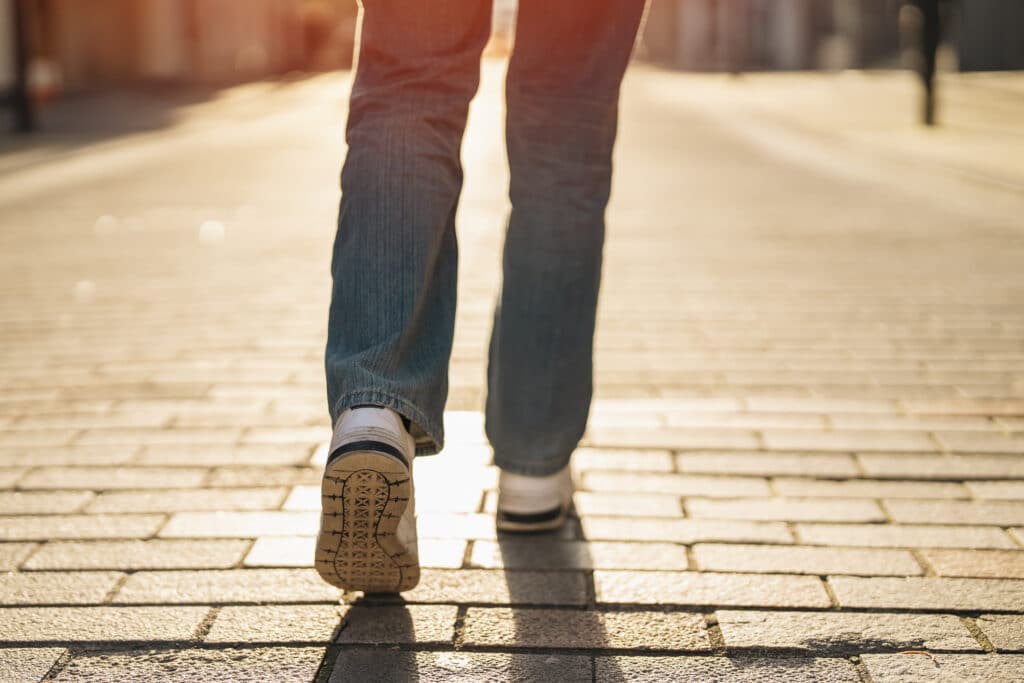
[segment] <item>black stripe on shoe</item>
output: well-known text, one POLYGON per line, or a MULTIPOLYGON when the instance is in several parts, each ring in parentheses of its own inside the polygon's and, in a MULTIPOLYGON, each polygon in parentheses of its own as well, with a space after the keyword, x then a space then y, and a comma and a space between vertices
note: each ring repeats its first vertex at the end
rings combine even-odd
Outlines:
POLYGON ((360 441, 354 441, 341 445, 330 454, 327 460, 328 464, 337 458, 345 454, 356 451, 372 451, 388 455, 397 459, 409 469, 409 462, 405 455, 398 449, 388 444, 374 440, 364 440, 360 441))
POLYGON ((566 513, 565 506, 560 505, 552 509, 536 513, 517 513, 502 511, 498 511, 498 516, 501 520, 519 524, 537 524, 554 520, 566 513))

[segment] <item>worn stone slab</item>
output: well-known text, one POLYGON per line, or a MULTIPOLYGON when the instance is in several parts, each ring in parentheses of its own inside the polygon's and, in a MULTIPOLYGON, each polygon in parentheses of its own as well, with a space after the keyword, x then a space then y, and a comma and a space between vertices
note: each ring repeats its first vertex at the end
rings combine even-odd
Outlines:
POLYGON ((72 659, 55 680, 59 681, 94 683, 129 679, 143 683, 213 683, 225 681, 271 681, 282 683, 307 683, 314 679, 323 655, 323 647, 268 647, 264 648, 222 649, 139 650, 128 652, 109 652, 83 653, 72 659))
MULTIPOLYGON (((576 513, 581 516, 595 515, 639 517, 647 516, 656 517, 683 517, 681 501, 679 495, 650 493, 642 494, 614 493, 600 493, 579 491, 574 494, 574 505, 576 513)), ((486 511, 493 512, 496 508, 496 496, 488 496, 486 511)))
POLYGON ((592 668, 589 656, 579 656, 467 652, 463 651, 423 652, 381 650, 344 649, 336 656, 329 683, 346 683, 350 681, 365 681, 369 683, 390 683, 394 681, 417 681, 421 683, 476 683, 480 681, 507 681, 517 683, 528 683, 534 681, 563 681, 567 683, 589 683, 592 679, 592 668))
MULTIPOLYGON (((416 485, 416 508, 418 512, 439 512, 472 513, 478 511, 481 499, 484 494, 483 487, 477 488, 470 486, 454 490, 442 483, 437 485, 416 485)), ((320 486, 296 486, 292 490, 283 506, 283 510, 321 510, 320 486)))
POLYGON ((921 555, 938 576, 993 578, 1009 578, 1024 579, 1024 549, 1016 550, 964 550, 942 549, 925 549, 920 551, 921 555))
POLYGON ((981 499, 1004 500, 1024 500, 1024 481, 975 481, 964 483, 974 497, 981 499))
POLYGON ((54 643, 136 641, 186 641, 190 639, 210 609, 205 606, 166 606, 125 607, 91 606, 87 607, 22 607, 5 609, 0 624, 0 640, 13 642, 54 643))
POLYGON ((766 447, 773 450, 834 451, 856 452, 861 451, 931 451, 935 449, 935 445, 924 431, 885 431, 857 430, 842 431, 780 430, 764 430, 762 434, 766 447))
POLYGON ((722 474, 756 476, 807 476, 854 477, 859 474, 853 457, 845 454, 806 454, 772 453, 760 451, 746 453, 716 452, 706 453, 681 453, 676 456, 678 470, 683 473, 702 474, 722 474))
POLYGON ((738 519, 754 521, 817 521, 868 522, 885 521, 884 515, 876 502, 871 500, 853 499, 825 500, 820 498, 800 499, 778 498, 738 498, 727 500, 718 500, 702 498, 686 498, 684 502, 685 509, 689 516, 697 518, 726 519, 738 519))
POLYGON ((793 542, 792 536, 785 524, 781 522, 765 522, 695 519, 626 518, 618 517, 583 517, 580 521, 583 536, 589 540, 611 540, 689 543, 718 541, 723 542, 756 542, 789 544, 793 542))
POLYGON ((968 453, 1005 453, 1020 454, 1024 453, 1024 434, 1016 433, 1007 434, 993 431, 984 432, 936 431, 935 435, 945 448, 953 452, 968 453))
POLYGON ((1017 546, 1000 528, 980 526, 909 525, 816 524, 804 523, 794 526, 800 543, 819 545, 912 548, 1013 548, 1017 546))
POLYGON ((218 467, 214 469, 205 485, 213 487, 241 487, 315 485, 319 485, 323 472, 322 467, 265 467, 254 466, 250 467, 241 466, 237 467, 218 467))
POLYGON ((531 569, 686 569, 688 561, 685 548, 679 545, 663 543, 627 543, 591 541, 582 542, 510 537, 496 542, 474 541, 469 561, 472 566, 488 568, 531 569))
POLYGON ((1024 581, 1004 579, 938 578, 928 577, 886 578, 870 578, 837 576, 829 578, 829 583, 841 606, 892 609, 921 609, 979 611, 1001 611, 1019 609, 1024 603, 1024 581))
POLYGON ((889 512, 893 521, 902 523, 963 524, 973 525, 1014 526, 1024 525, 1024 501, 931 501, 909 500, 886 500, 882 502, 889 512))
MULTIPOLYGON (((66 465, 91 466, 116 465, 127 463, 134 458, 139 449, 137 446, 121 446, 117 447, 99 446, 83 446, 74 445, 62 447, 58 449, 50 448, 30 447, 0 448, 0 473, 4 467, 22 466, 26 467, 66 465)), ((4 475, 0 474, 0 483, 4 475)))
POLYGON ((286 488, 217 489, 213 488, 197 488, 193 489, 161 489, 145 491, 122 491, 102 493, 87 506, 86 512, 120 513, 128 512, 228 511, 241 510, 271 510, 279 507, 286 496, 286 488))
POLYGON ((146 541, 134 540, 110 541, 68 542, 55 541, 42 546, 25 565, 25 569, 40 570, 76 570, 118 569, 129 570, 158 569, 224 569, 236 566, 249 547, 250 542, 245 540, 208 540, 204 541, 155 539, 146 541))
POLYGON ((1020 681, 1024 669, 1024 655, 999 655, 995 656, 943 654, 928 656, 921 654, 869 654, 862 657, 862 661, 873 681, 888 683, 1013 683, 1020 681))
POLYGON ((821 654, 832 654, 919 649, 973 652, 981 652, 981 647, 956 617, 948 615, 878 614, 822 612, 734 611, 718 610, 716 614, 727 649, 799 649, 821 654))
POLYGON ((388 645, 401 644, 451 644, 454 640, 457 605, 355 605, 344 614, 344 624, 336 639, 340 643, 388 645))
POLYGON ((677 650, 698 651, 711 649, 703 615, 672 612, 602 612, 590 610, 515 609, 501 608, 470 608, 465 617, 463 638, 466 645, 518 648, 546 647, 553 648, 582 648, 600 650, 622 649, 637 650, 677 650))
POLYGON ((820 575, 833 574, 847 574, 871 576, 886 575, 904 576, 922 574, 923 570, 911 554, 903 550, 799 546, 700 544, 694 546, 693 551, 698 569, 712 571, 783 573, 820 575))
POLYGON ((62 648, 0 648, 0 681, 8 681, 12 683, 34 683, 42 680, 66 651, 62 648))
POLYGON ((330 643, 341 623, 346 608, 336 604, 332 605, 272 605, 250 606, 226 606, 220 609, 204 641, 212 643, 330 643))
POLYGON ((73 604, 101 604, 124 575, 118 572, 16 572, 0 574, 0 605, 73 604))
POLYGON ((0 524, 0 540, 30 540, 73 539, 135 538, 144 538, 154 534, 166 518, 162 515, 155 514, 121 515, 95 515, 82 514, 76 515, 19 516, 0 524))
MULTIPOLYGON (((152 445, 144 448, 132 462, 145 465, 206 466, 247 466, 304 465, 309 460, 311 449, 307 444, 239 445, 197 444, 181 443, 170 445, 152 445)), ((262 416, 255 418, 261 421, 262 416)))
POLYGON ((1010 651, 1024 651, 1024 615, 1016 614, 1014 615, 981 615, 974 620, 977 625, 996 649, 1003 652, 1010 651))
POLYGON ((665 681, 677 681, 685 683, 765 683, 771 681, 785 681, 789 683, 860 683, 860 677, 850 660, 839 658, 766 658, 679 655, 667 657, 642 657, 638 656, 600 657, 595 658, 597 683, 661 683, 665 681))
POLYGON ((90 491, 75 491, 71 492, 57 491, 0 491, 0 515, 13 515, 62 514, 79 512, 95 495, 90 491))
POLYGON ((37 545, 32 543, 0 543, 0 571, 15 571, 37 545))
POLYGON ((401 594, 407 601, 418 603, 466 603, 470 604, 575 606, 587 604, 587 583, 583 572, 571 571, 515 571, 472 569, 449 570, 435 569, 424 569, 421 573, 421 580, 415 589, 401 594))
POLYGON ((719 477, 665 473, 605 472, 595 471, 584 473, 582 489, 600 492, 616 492, 633 494, 650 493, 660 493, 684 496, 724 497, 749 496, 765 496, 772 495, 765 479, 742 477, 719 477))
POLYGON ((721 429, 698 429, 663 427, 633 428, 625 427, 595 427, 588 430, 582 443, 588 446, 638 448, 663 448, 696 449, 712 448, 733 449, 755 449, 760 445, 756 434, 752 431, 721 429))
POLYGON ((294 536, 298 535, 315 536, 319 525, 319 512, 255 511, 223 511, 221 512, 178 512, 173 514, 168 522, 161 530, 159 536, 165 538, 256 538, 262 536, 294 536))
POLYGON ((323 582, 313 569, 244 569, 239 570, 177 571, 145 571, 132 574, 114 597, 113 603, 203 603, 207 604, 297 602, 333 602, 338 600, 340 593, 337 589, 323 582))
POLYGON ((907 479, 978 480, 1003 479, 1024 479, 1024 459, 1015 456, 999 455, 929 455, 907 454, 859 454, 857 458, 866 475, 874 478, 907 479))
POLYGON ((778 495, 796 497, 857 498, 967 498, 970 494, 963 484, 955 482, 877 480, 851 479, 836 481, 817 479, 785 478, 775 478, 772 483, 778 495))
POLYGON ((105 466, 85 467, 64 466, 60 467, 42 467, 31 470, 19 483, 21 489, 87 489, 100 490, 123 489, 183 488, 200 486, 207 475, 207 470, 199 468, 135 467, 109 467, 105 466))
POLYGON ((580 471, 593 470, 637 471, 658 472, 672 472, 673 464, 669 450, 641 450, 580 448, 573 453, 572 460, 573 468, 580 471))
POLYGON ((0 467, 0 487, 5 488, 12 488, 18 480, 24 476, 27 470, 26 468, 16 467, 0 467))
POLYGON ((755 607, 829 607, 831 603, 820 579, 811 576, 694 572, 644 572, 599 570, 594 572, 594 578, 597 602, 609 604, 648 604, 755 607))

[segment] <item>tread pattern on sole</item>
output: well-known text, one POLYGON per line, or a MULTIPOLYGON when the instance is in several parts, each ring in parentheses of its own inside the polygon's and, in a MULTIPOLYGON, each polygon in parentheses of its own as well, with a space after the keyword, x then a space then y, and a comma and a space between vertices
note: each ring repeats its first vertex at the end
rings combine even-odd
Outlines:
POLYGON ((411 500, 412 480, 406 467, 392 456, 370 451, 358 451, 338 458, 327 465, 322 486, 322 513, 315 560, 316 569, 324 580, 344 590, 389 593, 412 589, 419 581, 419 567, 415 541, 407 546, 398 540, 397 531, 400 520, 411 500))

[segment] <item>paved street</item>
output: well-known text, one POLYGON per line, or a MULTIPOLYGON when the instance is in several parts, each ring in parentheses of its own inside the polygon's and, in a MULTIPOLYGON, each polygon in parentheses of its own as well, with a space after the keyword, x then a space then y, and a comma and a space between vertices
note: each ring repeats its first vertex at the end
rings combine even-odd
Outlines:
POLYGON ((1021 76, 947 78, 945 130, 917 130, 908 74, 700 77, 636 67, 625 84, 598 333, 596 401, 584 447, 577 453, 576 517, 553 536, 495 536, 495 473, 481 428, 484 359, 506 207, 499 62, 487 62, 464 146, 467 181, 460 212, 460 295, 445 453, 415 463, 423 582, 402 600, 338 593, 311 569, 327 421, 321 365, 348 75, 231 88, 212 98, 114 97, 63 104, 35 145, 6 138, 0 158, 0 661, 0 681, 396 681, 1017 681, 1024 677, 1024 85, 1021 76))

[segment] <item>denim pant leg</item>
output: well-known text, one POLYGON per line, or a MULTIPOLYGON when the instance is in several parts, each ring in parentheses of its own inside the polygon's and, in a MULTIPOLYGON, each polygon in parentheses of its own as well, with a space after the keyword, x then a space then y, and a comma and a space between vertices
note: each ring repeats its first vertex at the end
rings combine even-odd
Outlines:
POLYGON ((511 174, 510 197, 512 206, 503 254, 503 283, 496 311, 489 352, 486 432, 494 448, 496 465, 507 471, 529 475, 548 475, 565 466, 585 429, 592 393, 592 350, 605 224, 604 215, 610 189, 612 150, 616 134, 619 89, 644 9, 644 0, 520 0, 516 37, 506 83, 507 109, 506 132, 511 174))
POLYGON ((469 103, 479 84, 479 58, 490 32, 491 0, 363 0, 357 61, 346 132, 348 150, 341 176, 342 194, 332 260, 333 284, 325 362, 329 405, 333 421, 348 407, 365 403, 390 407, 411 420, 419 454, 434 453, 443 446, 443 417, 456 302, 457 249, 454 218, 462 183, 460 149, 469 103))

